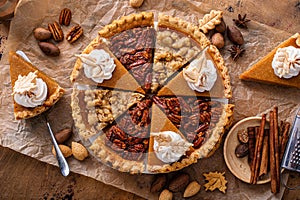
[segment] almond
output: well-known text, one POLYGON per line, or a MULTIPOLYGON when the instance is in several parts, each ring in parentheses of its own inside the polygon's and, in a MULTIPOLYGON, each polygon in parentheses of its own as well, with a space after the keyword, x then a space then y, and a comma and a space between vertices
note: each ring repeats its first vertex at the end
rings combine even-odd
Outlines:
POLYGON ((197 181, 194 181, 190 182, 188 186, 186 188, 184 192, 183 197, 185 198, 193 196, 199 192, 201 187, 199 183, 197 181))
MULTIPOLYGON (((62 153, 65 158, 70 157, 72 155, 72 151, 71 148, 65 145, 60 144, 59 147, 62 153)), ((52 151, 53 155, 57 156, 56 155, 56 152, 54 147, 53 145, 52 151)))
POLYGON ((88 155, 88 152, 86 148, 81 144, 77 142, 72 142, 71 147, 73 155, 76 159, 81 161, 85 159, 88 155))
POLYGON ((165 189, 160 193, 159 198, 159 200, 172 200, 173 196, 173 193, 166 189, 165 189))
POLYGON ((179 192, 184 190, 188 184, 189 182, 189 175, 185 173, 180 173, 176 175, 171 179, 169 186, 169 190, 173 192, 179 192))

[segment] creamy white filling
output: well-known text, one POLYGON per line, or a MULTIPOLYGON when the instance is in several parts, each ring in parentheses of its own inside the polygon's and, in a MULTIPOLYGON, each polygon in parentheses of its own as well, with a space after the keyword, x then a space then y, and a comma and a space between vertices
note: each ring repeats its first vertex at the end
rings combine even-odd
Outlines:
POLYGON ((46 98, 47 98, 47 94, 48 90, 47 85, 44 81, 36 76, 36 72, 34 73, 30 72, 27 76, 21 76, 19 75, 18 79, 15 83, 13 90, 14 99, 16 103, 25 107, 33 108, 43 104, 46 98))
POLYGON ((152 133, 151 133, 154 138, 154 146, 153 144, 154 151, 158 159, 159 159, 165 163, 170 163, 178 161, 183 155, 186 155, 186 153, 190 148, 193 144, 190 143, 186 141, 178 134, 174 132, 170 131, 162 131, 164 132, 152 133))
POLYGON ((204 53, 203 52, 202 56, 197 59, 193 60, 190 64, 190 65, 183 69, 183 76, 187 82, 187 83, 191 89, 199 92, 210 91, 214 85, 214 84, 217 79, 217 74, 216 69, 213 62, 210 60, 206 59, 206 57, 204 53))
POLYGON ((116 64, 115 66, 114 60, 107 52, 102 49, 93 49, 89 54, 85 54, 75 55, 80 58, 83 63, 84 71, 86 77, 91 79, 95 82, 97 83, 101 83, 105 80, 107 80, 111 79, 113 71, 115 70, 116 64))
POLYGON ((289 47, 280 48, 277 50, 274 56, 272 63, 272 67, 276 76, 280 78, 285 78, 287 79, 298 75, 300 71, 300 48, 296 48, 292 46, 287 46, 289 47))

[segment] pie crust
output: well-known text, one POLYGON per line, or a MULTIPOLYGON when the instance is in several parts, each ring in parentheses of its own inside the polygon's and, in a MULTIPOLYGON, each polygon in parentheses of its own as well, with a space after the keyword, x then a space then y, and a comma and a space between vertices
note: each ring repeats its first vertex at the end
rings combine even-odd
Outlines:
MULTIPOLYGON (((180 82, 174 81, 178 85, 167 90, 163 88, 159 87, 155 90, 150 91, 146 90, 138 90, 144 86, 137 81, 138 85, 133 86, 115 87, 113 79, 109 85, 98 87, 88 86, 88 89, 79 87, 75 84, 72 96, 72 112, 76 127, 80 135, 87 143, 88 148, 96 158, 115 169, 123 172, 136 173, 163 173, 170 172, 181 169, 196 162, 199 158, 203 158, 212 155, 219 145, 223 135, 233 121, 233 111, 234 105, 229 104, 229 100, 232 96, 230 81, 227 69, 220 53, 215 46, 211 45, 209 41, 197 26, 176 17, 159 14, 157 25, 154 21, 154 15, 150 12, 143 12, 136 14, 132 14, 128 16, 124 16, 108 25, 104 26, 98 33, 98 37, 91 42, 84 52, 89 52, 96 46, 102 44, 115 59, 115 63, 118 63, 126 69, 118 60, 121 56, 116 56, 113 52, 111 45, 113 39, 121 33, 144 29, 154 28, 155 31, 168 30, 175 32, 195 43, 195 45, 199 50, 198 55, 204 48, 214 62, 218 72, 219 78, 217 83, 218 89, 214 97, 208 94, 200 93, 196 95, 189 87, 184 90, 188 91, 183 93, 180 82), (169 130, 173 131, 179 134, 186 140, 192 143, 184 131, 172 120, 159 103, 159 98, 169 98, 174 97, 206 99, 208 105, 213 104, 217 101, 218 111, 212 109, 209 111, 214 121, 205 125, 206 129, 203 142, 199 145, 192 148, 188 151, 186 156, 184 156, 176 162, 169 164, 163 163, 157 159, 153 149, 153 137, 151 137, 151 132, 169 130), (115 90, 119 90, 130 95, 138 93, 143 96, 131 102, 125 101, 130 104, 104 126, 97 128, 102 122, 98 115, 101 111, 95 111, 94 106, 87 108, 87 105, 94 101, 84 90, 103 91, 109 95, 115 90), (89 121, 89 114, 94 120, 89 121)), ((180 78, 180 70, 195 58, 195 55, 182 62, 178 62, 179 66, 178 71, 168 77, 165 83, 161 85, 167 87, 169 83, 180 78)), ((71 81, 75 82, 81 68, 81 63, 77 60, 71 77, 71 81)), ((155 57, 156 50, 154 46, 152 57, 155 57)), ((195 106, 200 106, 200 101, 195 102, 195 106)), ((105 109, 100 106, 96 106, 98 110, 105 109)), ((129 69, 126 74, 132 75, 129 69)), ((155 84, 151 81, 151 85, 155 84)))
POLYGON ((37 77, 40 78, 47 84, 48 92, 45 102, 41 105, 34 108, 27 108, 22 106, 18 104, 14 101, 14 113, 15 119, 19 120, 22 119, 26 119, 34 117, 44 112, 50 108, 52 106, 62 97, 64 93, 64 89, 54 80, 44 73, 38 69, 30 63, 24 60, 21 56, 14 52, 10 52, 9 55, 10 68, 11 84, 12 88, 14 87, 15 83, 17 80, 19 75, 26 76, 29 72, 33 72, 38 71, 37 73, 37 77))
POLYGON ((275 75, 272 66, 272 61, 275 54, 279 47, 280 48, 281 48, 289 46, 293 46, 297 48, 300 48, 299 44, 297 44, 297 40, 300 41, 300 34, 296 33, 286 40, 281 43, 270 52, 247 70, 240 75, 240 80, 252 81, 269 84, 273 85, 277 85, 289 87, 293 87, 300 88, 300 75, 287 79, 283 78, 280 78, 275 75))

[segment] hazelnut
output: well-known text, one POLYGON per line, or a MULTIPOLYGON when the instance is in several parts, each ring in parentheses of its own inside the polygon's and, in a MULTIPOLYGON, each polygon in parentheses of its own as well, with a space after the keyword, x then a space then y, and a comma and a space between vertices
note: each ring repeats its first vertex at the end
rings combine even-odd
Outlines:
POLYGON ((219 49, 223 48, 225 44, 224 38, 222 34, 220 33, 215 33, 214 35, 213 33, 211 40, 213 45, 214 45, 219 49))

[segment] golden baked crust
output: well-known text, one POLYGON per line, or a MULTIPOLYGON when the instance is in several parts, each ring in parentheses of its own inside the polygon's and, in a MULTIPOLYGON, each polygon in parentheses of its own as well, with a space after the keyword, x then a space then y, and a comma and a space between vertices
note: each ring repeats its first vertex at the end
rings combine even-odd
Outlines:
POLYGON ((116 20, 115 20, 110 24, 105 26, 98 32, 99 36, 106 38, 108 38, 116 34, 126 30, 138 27, 149 26, 153 26, 154 24, 154 14, 151 12, 143 12, 139 13, 134 13, 130 15, 126 16, 122 16, 120 19, 116 20))
POLYGON ((210 44, 210 42, 207 38, 199 29, 199 28, 191 23, 188 22, 176 17, 173 17, 166 15, 160 13, 158 17, 158 26, 160 27, 164 27, 174 29, 178 31, 188 35, 194 39, 200 46, 203 49, 210 44))
POLYGON ((276 47, 269 53, 252 66, 244 72, 239 77, 241 80, 252 81, 269 84, 274 85, 279 85, 289 87, 293 87, 300 88, 300 75, 288 79, 282 78, 280 78, 275 75, 272 66, 272 61, 275 54, 279 47, 280 48, 281 48, 289 46, 293 46, 299 48, 300 48, 297 44, 297 40, 300 40, 300 34, 296 33, 286 40, 281 43, 276 47))
POLYGON ((43 81, 47 84, 48 92, 47 97, 43 105, 35 107, 36 108, 27 108, 22 106, 18 104, 14 101, 14 113, 15 119, 26 119, 37 116, 38 115, 44 112, 50 108, 52 106, 62 97, 64 93, 64 89, 54 80, 38 69, 30 63, 26 61, 20 56, 14 52, 10 52, 9 55, 10 68, 11 84, 13 89, 15 83, 18 78, 19 75, 26 76, 29 72, 33 72, 38 71, 37 73, 37 77, 43 79, 43 81))
POLYGON ((228 70, 224 63, 224 61, 219 51, 214 45, 210 45, 207 49, 200 53, 206 53, 210 56, 214 63, 217 69, 218 76, 216 81, 211 91, 199 92, 195 91, 191 89, 190 88, 187 83, 183 76, 183 72, 182 71, 171 80, 165 86, 159 90, 158 95, 159 96, 171 96, 175 94, 175 95, 184 96, 196 96, 226 98, 231 98, 232 96, 232 91, 230 81, 230 77, 228 73, 228 70), (178 87, 179 84, 182 87, 178 87))

